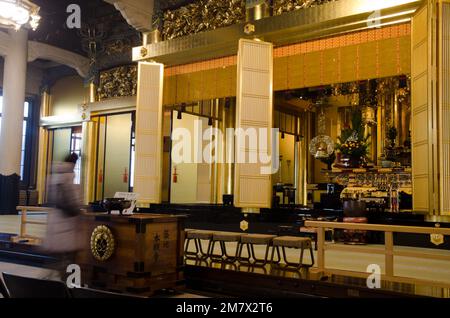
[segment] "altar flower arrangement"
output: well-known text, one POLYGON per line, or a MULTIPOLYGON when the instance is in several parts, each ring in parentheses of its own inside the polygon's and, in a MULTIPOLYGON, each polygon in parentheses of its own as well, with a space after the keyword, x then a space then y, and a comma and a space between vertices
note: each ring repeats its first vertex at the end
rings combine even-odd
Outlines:
POLYGON ((340 145, 340 150, 343 155, 351 157, 355 157, 362 158, 367 156, 368 150, 368 144, 362 141, 358 140, 355 141, 351 140, 347 140, 344 144, 340 145))
POLYGON ((369 153, 370 144, 369 141, 370 135, 365 135, 365 126, 363 121, 362 114, 361 110, 355 109, 352 115, 352 125, 344 128, 341 132, 341 134, 338 138, 337 148, 344 157, 345 158, 349 159, 352 166, 359 166, 362 162, 366 161, 369 153))

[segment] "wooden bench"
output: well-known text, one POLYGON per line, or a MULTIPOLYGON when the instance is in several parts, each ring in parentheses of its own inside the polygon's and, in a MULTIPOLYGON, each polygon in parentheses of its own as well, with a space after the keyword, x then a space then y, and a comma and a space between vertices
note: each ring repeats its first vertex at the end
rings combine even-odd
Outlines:
POLYGON ((213 232, 213 234, 209 248, 208 254, 212 261, 222 261, 234 263, 237 259, 239 246, 240 246, 241 238, 244 234, 232 232, 213 232), (234 253, 230 255, 227 249, 226 243, 237 243, 236 249, 234 253), (214 248, 216 243, 219 243, 220 245, 221 254, 214 254, 214 248))
POLYGON ((283 259, 286 265, 299 269, 303 267, 312 267, 314 264, 314 257, 312 245, 312 241, 310 238, 290 236, 281 236, 273 239, 273 247, 271 259, 271 262, 274 263, 274 259, 275 251, 277 252, 279 258, 280 253, 279 249, 282 248, 283 259), (288 261, 286 253, 286 248, 300 249, 300 259, 298 263, 288 261), (303 262, 305 249, 308 249, 310 252, 311 262, 310 264, 306 264, 303 262))
POLYGON ((213 233, 212 231, 199 230, 189 229, 184 230, 186 234, 185 250, 185 254, 187 259, 206 259, 209 257, 208 253, 213 233), (204 252, 202 245, 202 240, 207 240, 209 243, 208 247, 207 252, 204 252), (189 252, 190 241, 194 241, 195 247, 195 252, 189 252))
POLYGON ((239 244, 237 257, 239 262, 253 264, 257 264, 262 266, 266 265, 268 261, 269 250, 272 245, 272 241, 277 237, 275 235, 253 234, 247 234, 242 236, 241 235, 241 240, 239 244), (255 254, 254 245, 262 245, 266 247, 264 259, 258 259, 255 254), (247 248, 248 257, 243 257, 242 254, 244 246, 247 248))

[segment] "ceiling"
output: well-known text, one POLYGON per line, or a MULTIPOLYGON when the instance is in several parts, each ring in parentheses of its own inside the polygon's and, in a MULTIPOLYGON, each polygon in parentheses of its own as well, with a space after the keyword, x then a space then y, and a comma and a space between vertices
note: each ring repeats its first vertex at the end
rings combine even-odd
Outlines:
POLYGON ((157 9, 159 7, 160 10, 164 10, 171 9, 171 10, 176 9, 184 5, 194 2, 194 0, 159 0, 155 1, 157 9))
MULTIPOLYGON (((87 35, 87 29, 95 28, 97 36, 95 40, 96 50, 97 69, 102 70, 121 65, 132 63, 132 47, 138 46, 142 43, 141 34, 128 24, 119 11, 112 5, 102 0, 33 0, 40 8, 41 21, 37 31, 30 31, 29 39, 54 46, 88 57, 90 53, 89 47, 92 43, 87 35), (67 20, 71 13, 67 13, 67 7, 71 4, 78 4, 81 9, 82 29, 68 29, 67 20)), ((155 0, 155 11, 161 10, 176 9, 195 0, 155 0)), ((40 60, 32 64, 39 68, 55 71, 63 66, 47 61, 40 60)))
POLYGON ((40 14, 42 18, 40 25, 36 31, 30 31, 30 39, 48 44, 89 57, 89 40, 86 34, 88 27, 95 28, 97 35, 96 39, 98 68, 103 69, 126 63, 131 61, 131 47, 141 44, 140 34, 127 23, 120 13, 111 5, 101 0, 34 0, 32 1, 41 7, 40 14), (67 8, 69 4, 78 4, 81 9, 81 15, 82 29, 68 29, 66 21, 70 14, 66 12, 67 8))

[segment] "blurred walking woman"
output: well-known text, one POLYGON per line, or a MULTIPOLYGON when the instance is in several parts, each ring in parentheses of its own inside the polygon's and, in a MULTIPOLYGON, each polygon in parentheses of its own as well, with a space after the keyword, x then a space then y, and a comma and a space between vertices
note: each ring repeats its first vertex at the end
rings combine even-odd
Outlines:
POLYGON ((43 243, 44 251, 58 259, 57 266, 51 266, 62 274, 65 273, 66 267, 74 262, 75 258, 75 254, 81 247, 81 240, 79 236, 80 231, 79 226, 79 220, 82 204, 81 191, 80 186, 74 184, 74 169, 79 156, 74 153, 66 157, 65 162, 55 162, 52 167, 52 173, 49 177, 48 190, 48 202, 53 209, 48 215, 47 229, 47 233, 43 243))

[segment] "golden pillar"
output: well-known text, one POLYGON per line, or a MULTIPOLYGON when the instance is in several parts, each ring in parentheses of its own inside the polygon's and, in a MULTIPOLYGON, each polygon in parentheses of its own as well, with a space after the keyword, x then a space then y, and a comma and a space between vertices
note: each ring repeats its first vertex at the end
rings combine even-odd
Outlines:
POLYGON ((97 86, 94 82, 90 82, 89 85, 89 103, 94 103, 98 101, 97 86))
MULTIPOLYGON (((82 170, 81 183, 84 191, 84 203, 87 204, 95 200, 94 196, 95 194, 95 168, 96 156, 95 152, 96 148, 96 131, 95 127, 96 123, 89 120, 87 120, 82 123, 82 138, 83 142, 82 151, 82 163, 81 172, 82 170)), ((89 104, 84 104, 82 111, 88 113, 89 111, 89 105, 98 101, 97 88, 96 84, 94 82, 90 82, 88 86, 88 96, 89 104)))
POLYGON ((295 157, 295 188, 297 189, 296 196, 296 204, 307 205, 307 186, 308 182, 307 179, 308 173, 307 164, 309 153, 307 147, 307 141, 305 137, 307 126, 305 115, 303 113, 301 117, 296 118, 298 127, 297 132, 298 136, 296 136, 294 153, 295 157))
MULTIPOLYGON (((38 193, 38 204, 42 204, 46 203, 46 185, 48 169, 49 162, 48 160, 49 138, 49 133, 47 129, 40 127, 39 130, 38 153, 37 178, 37 185, 36 185, 38 193)), ((41 92, 41 99, 40 118, 44 117, 49 116, 50 112, 50 95, 47 87, 41 92)))

